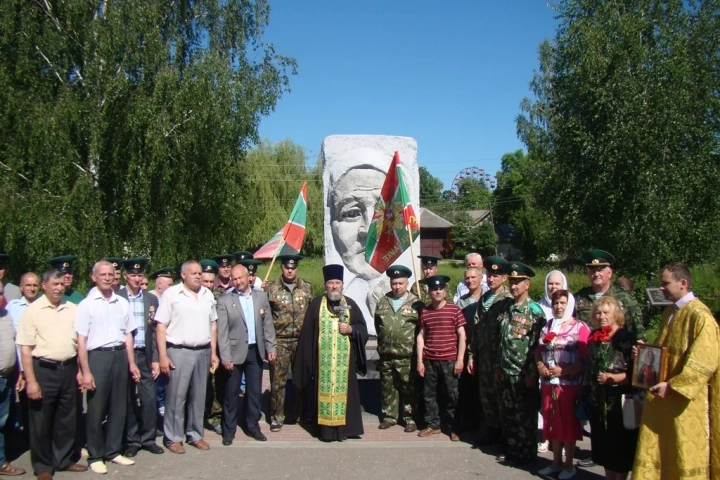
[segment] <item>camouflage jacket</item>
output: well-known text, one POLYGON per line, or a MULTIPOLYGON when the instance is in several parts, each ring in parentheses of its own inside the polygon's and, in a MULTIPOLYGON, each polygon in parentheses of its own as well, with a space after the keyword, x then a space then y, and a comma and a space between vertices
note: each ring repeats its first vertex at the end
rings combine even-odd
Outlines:
MULTIPOLYGON (((604 294, 616 299, 625 313, 625 326, 629 332, 633 333, 638 340, 645 340, 645 331, 643 321, 642 312, 638 302, 633 294, 615 285, 611 285, 609 290, 604 294)), ((591 287, 586 287, 574 294, 576 303, 574 316, 587 324, 592 328, 592 321, 590 317, 593 303, 596 301, 595 294, 591 287)))
POLYGON ((310 283, 299 278, 295 279, 295 287, 291 293, 280 277, 267 285, 266 292, 268 296, 277 338, 298 338, 308 306, 313 297, 312 287, 310 283))
POLYGON ((490 308, 485 309, 484 302, 491 295, 490 291, 484 293, 479 300, 474 323, 472 335, 469 340, 469 353, 470 357, 482 356, 487 359, 494 358, 493 352, 497 352, 497 319, 492 323, 489 322, 488 311, 496 304, 504 300, 513 297, 504 285, 492 301, 490 308))
POLYGON ((380 356, 385 359, 412 358, 420 312, 424 305, 414 293, 408 291, 408 295, 401 307, 395 312, 392 305, 392 293, 386 294, 379 300, 375 310, 374 319, 377 336, 377 351, 380 356))
POLYGON ((489 318, 498 320, 499 348, 499 354, 494 357, 494 370, 500 369, 506 376, 538 376, 535 359, 535 353, 540 339, 541 331, 546 322, 542 308, 529 298, 519 305, 515 305, 514 299, 510 298, 497 303, 490 309, 489 318))

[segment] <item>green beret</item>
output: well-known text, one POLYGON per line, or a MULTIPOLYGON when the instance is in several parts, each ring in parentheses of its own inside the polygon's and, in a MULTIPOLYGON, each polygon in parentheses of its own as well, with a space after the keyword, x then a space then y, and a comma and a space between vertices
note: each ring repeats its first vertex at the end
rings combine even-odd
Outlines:
POLYGON ((121 270, 124 260, 123 258, 119 257, 107 257, 103 260, 110 262, 113 266, 116 271, 121 270))
POLYGON ((134 258, 132 259, 127 259, 122 262, 124 270, 128 273, 145 273, 145 269, 149 259, 143 258, 134 258))
POLYGON ((249 259, 253 259, 254 255, 250 252, 244 251, 239 251, 234 253, 235 260, 238 264, 239 263, 243 260, 249 259))
POLYGON ((299 255, 283 255, 277 257, 283 266, 287 268, 297 268, 299 261, 303 259, 303 256, 299 255))
POLYGON ((47 260, 48 264, 64 273, 73 273, 73 264, 77 259, 77 257, 73 255, 66 255, 64 256, 58 256, 47 260))
POLYGON ((218 270, 218 265, 214 260, 210 259, 204 259, 199 262, 201 269, 202 273, 210 273, 217 274, 218 270))
POLYGON ((587 266, 595 267, 599 267, 612 266, 615 262, 615 258, 609 253, 605 251, 601 250, 588 250, 581 258, 583 263, 587 266))
POLYGON ((513 279, 526 279, 531 278, 535 276, 535 272, 528 266, 522 263, 518 262, 512 262, 508 268, 510 273, 508 278, 513 279))
POLYGON ((392 279, 403 278, 409 278, 413 275, 410 269, 402 265, 394 265, 389 267, 386 271, 386 275, 392 279))
POLYGON ((421 264, 425 267, 430 267, 437 266, 438 261, 442 259, 439 257, 431 255, 420 255, 417 257, 421 260, 421 264))
POLYGON ((213 257, 214 261, 217 263, 218 267, 229 267, 232 265, 232 261, 235 255, 231 254, 221 254, 213 257))
POLYGON ((507 274, 508 270, 509 262, 502 258, 497 256, 491 256, 484 259, 484 266, 488 274, 507 274))
POLYGON ((427 285, 429 290, 443 289, 446 288, 447 284, 450 280, 450 277, 445 275, 435 275, 424 278, 421 282, 427 285))
POLYGON ((259 260, 250 259, 246 259, 238 262, 240 264, 246 267, 248 271, 249 274, 256 274, 257 272, 257 267, 263 263, 259 260))

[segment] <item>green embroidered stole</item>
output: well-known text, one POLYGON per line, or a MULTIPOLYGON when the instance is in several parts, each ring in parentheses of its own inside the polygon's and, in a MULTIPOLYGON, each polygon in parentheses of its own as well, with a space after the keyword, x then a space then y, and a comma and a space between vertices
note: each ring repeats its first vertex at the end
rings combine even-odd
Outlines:
POLYGON ((342 426, 346 424, 346 415, 350 351, 351 347, 349 337, 340 334, 338 327, 338 317, 328 309, 327 298, 323 297, 319 314, 319 328, 318 343, 319 351, 318 374, 318 424, 328 426, 342 426))

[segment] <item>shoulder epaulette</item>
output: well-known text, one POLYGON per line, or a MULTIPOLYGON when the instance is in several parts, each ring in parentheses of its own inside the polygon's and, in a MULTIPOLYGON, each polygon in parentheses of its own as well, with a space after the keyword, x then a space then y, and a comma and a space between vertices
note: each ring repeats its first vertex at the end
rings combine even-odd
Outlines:
POLYGON ((544 316, 544 312, 543 311, 539 304, 538 305, 535 301, 531 301, 529 304, 531 310, 536 314, 544 316))

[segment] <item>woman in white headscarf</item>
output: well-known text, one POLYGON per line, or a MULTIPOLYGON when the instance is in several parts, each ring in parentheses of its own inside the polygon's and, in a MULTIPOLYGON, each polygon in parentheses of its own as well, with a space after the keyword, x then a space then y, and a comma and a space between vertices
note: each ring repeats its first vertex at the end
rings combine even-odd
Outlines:
MULTIPOLYGON (((551 297, 554 292, 560 290, 569 290, 566 276, 560 270, 552 270, 546 276, 544 285, 545 291, 545 297, 538 302, 545 314, 545 316, 548 321, 553 318, 553 311, 551 297)), ((574 310, 575 300, 571 293, 568 299, 568 309, 570 314, 572 314, 574 310)))

